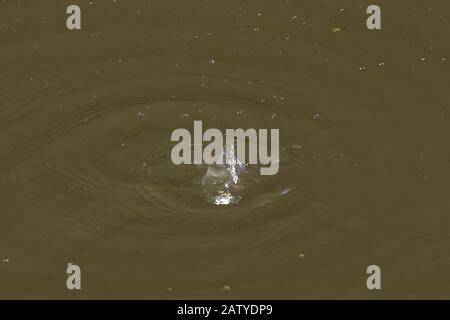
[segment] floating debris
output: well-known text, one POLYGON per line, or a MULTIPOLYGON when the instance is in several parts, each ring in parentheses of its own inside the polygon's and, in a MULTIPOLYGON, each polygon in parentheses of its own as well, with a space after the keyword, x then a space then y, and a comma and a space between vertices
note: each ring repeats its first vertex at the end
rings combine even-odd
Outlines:
POLYGON ((333 27, 332 30, 333 34, 334 33, 340 32, 345 30, 345 28, 339 27, 333 27))

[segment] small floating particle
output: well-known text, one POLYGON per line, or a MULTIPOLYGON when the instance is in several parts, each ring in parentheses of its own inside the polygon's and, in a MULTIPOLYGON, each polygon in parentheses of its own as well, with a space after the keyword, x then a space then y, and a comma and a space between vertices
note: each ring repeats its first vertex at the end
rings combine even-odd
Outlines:
POLYGON ((167 292, 172 292, 173 290, 173 288, 169 287, 165 289, 167 292))
POLYGON ((226 285, 224 285, 222 289, 224 291, 228 291, 232 288, 230 286, 226 285))
POLYGON ((332 30, 333 33, 339 32, 345 30, 343 28, 339 27, 333 27, 332 30))
POLYGON ((123 143, 121 145, 122 148, 126 146, 125 145, 127 144, 123 143))
POLYGON ((366 67, 364 66, 360 66, 359 69, 361 71, 365 71, 366 69, 366 67))
POLYGON ((9 263, 10 261, 10 259, 8 258, 4 258, 3 260, 2 258, 2 263, 9 263))
POLYGON ((316 113, 313 115, 313 119, 317 120, 318 119, 320 118, 320 114, 318 113, 316 113))
POLYGON ((300 258, 304 258, 305 256, 306 255, 302 253, 297 256, 300 258))
POLYGON ((183 115, 181 116, 186 118, 190 116, 188 113, 184 113, 185 114, 181 114, 183 115))

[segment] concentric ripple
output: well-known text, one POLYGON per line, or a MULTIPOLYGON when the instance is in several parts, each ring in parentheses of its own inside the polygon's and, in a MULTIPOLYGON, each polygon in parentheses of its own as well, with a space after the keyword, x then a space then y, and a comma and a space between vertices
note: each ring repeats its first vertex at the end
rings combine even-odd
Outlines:
MULTIPOLYGON (((145 216, 188 214, 211 214, 217 212, 246 212, 266 206, 281 199, 297 188, 301 180, 301 150, 290 142, 304 130, 322 130, 318 122, 301 112, 298 107, 289 103, 289 98, 298 101, 297 93, 277 85, 238 74, 195 73, 191 71, 181 74, 161 73, 155 72, 159 77, 140 74, 122 79, 109 78, 107 82, 88 80, 84 86, 67 85, 67 92, 60 92, 47 107, 39 112, 40 118, 47 113, 58 121, 51 127, 43 129, 30 147, 39 152, 39 161, 51 179, 70 190, 61 197, 78 198, 85 201, 91 199, 104 201, 124 213, 145 216), (202 120, 204 128, 218 128, 222 130, 229 128, 280 128, 280 172, 274 176, 260 176, 258 166, 250 166, 240 178, 238 196, 240 201, 233 201, 234 205, 219 209, 212 207, 201 181, 207 170, 207 165, 174 165, 169 157, 174 143, 170 141, 171 132, 179 127, 193 131, 193 120, 202 120), (188 84, 183 94, 171 95, 169 89, 181 80, 188 84), (75 104, 67 105, 62 102, 74 96, 78 97, 75 104), (292 126, 292 118, 298 119, 299 125, 292 126)), ((32 121, 33 110, 29 110, 24 114, 32 121)), ((319 153, 313 149, 305 152, 319 153)), ((46 87, 39 85, 42 91, 46 87)))

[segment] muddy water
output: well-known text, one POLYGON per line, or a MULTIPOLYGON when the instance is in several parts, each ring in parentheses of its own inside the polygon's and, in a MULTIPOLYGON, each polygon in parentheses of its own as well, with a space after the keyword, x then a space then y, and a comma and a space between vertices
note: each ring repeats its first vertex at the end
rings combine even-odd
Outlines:
POLYGON ((73 32, 66 29, 66 1, 1 1, 0 8, 0 298, 449 298, 450 206, 447 194, 450 186, 449 112, 450 6, 447 1, 381 1, 383 31, 369 31, 365 25, 367 1, 86 1, 77 1, 82 11, 82 30, 73 32), (218 206, 209 201, 201 182, 207 168, 200 166, 174 166, 170 159, 172 130, 192 127, 194 120, 201 120, 207 128, 280 128, 280 172, 267 177, 250 168, 241 177, 238 203, 218 206), (66 290, 66 266, 71 261, 82 269, 82 291, 66 290), (382 291, 369 291, 366 286, 366 268, 373 263, 382 269, 382 291))

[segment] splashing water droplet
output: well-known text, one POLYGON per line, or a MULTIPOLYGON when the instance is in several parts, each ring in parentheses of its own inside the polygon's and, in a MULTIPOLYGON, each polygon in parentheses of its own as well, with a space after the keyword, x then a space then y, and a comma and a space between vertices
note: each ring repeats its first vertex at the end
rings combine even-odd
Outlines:
POLYGON ((207 172, 205 174, 202 179, 202 184, 205 191, 210 202, 216 205, 226 205, 238 203, 241 199, 239 192, 243 187, 239 184, 239 176, 245 169, 245 165, 237 159, 234 146, 225 146, 223 154, 224 160, 224 164, 216 164, 208 166, 207 172))

